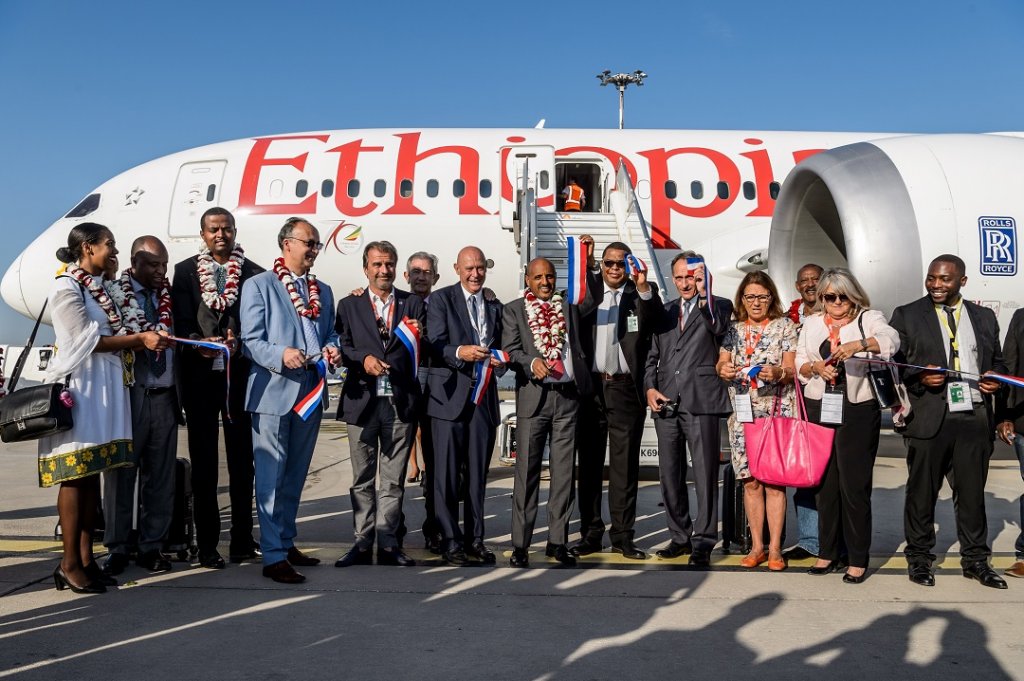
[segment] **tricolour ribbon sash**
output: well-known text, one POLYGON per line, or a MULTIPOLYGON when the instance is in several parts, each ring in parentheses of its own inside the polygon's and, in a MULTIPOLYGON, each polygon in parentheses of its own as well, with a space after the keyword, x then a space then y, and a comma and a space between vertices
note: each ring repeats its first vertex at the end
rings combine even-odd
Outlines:
POLYGON ((321 357, 316 364, 319 380, 315 388, 304 397, 300 399, 292 410, 304 421, 308 420, 311 414, 319 407, 323 400, 324 393, 326 389, 326 381, 327 365, 325 360, 321 357))
POLYGON ((647 265, 643 260, 631 253, 627 253, 625 259, 628 274, 634 276, 639 273, 647 271, 647 265))
POLYGON ((712 275, 709 268, 706 263, 702 258, 686 258, 688 272, 692 272, 698 266, 703 265, 705 278, 705 291, 707 298, 708 310, 713 323, 715 320, 715 308, 712 290, 712 275))
POLYGON ((408 323, 410 321, 408 317, 404 317, 395 330, 395 335, 406 348, 411 355, 413 367, 413 374, 414 378, 418 377, 418 370, 420 354, 420 339, 419 330, 408 323))
POLYGON ((225 357, 225 377, 226 381, 225 404, 225 415, 228 421, 231 422, 230 405, 230 364, 231 354, 227 344, 208 341, 188 339, 171 336, 170 339, 176 343, 180 343, 217 351, 223 353, 225 357))
MULTIPOLYGON (((475 383, 471 397, 473 403, 477 406, 481 405, 485 393, 493 373, 493 369, 490 364, 490 358, 477 362, 474 371, 474 379, 475 383)), ((506 364, 511 360, 507 352, 497 349, 490 349, 491 356, 501 363, 506 364)))
POLYGON ((581 304, 586 296, 586 283, 587 249, 586 244, 576 237, 570 236, 567 238, 568 254, 568 276, 567 303, 576 305, 581 304))
POLYGON ((750 384, 751 388, 756 389, 758 386, 758 381, 755 379, 762 369, 762 365, 754 365, 756 366, 743 367, 739 372, 748 379, 750 384))
MULTIPOLYGON (((991 379, 1015 387, 1024 388, 1024 378, 995 372, 988 372, 984 374, 977 374, 941 367, 930 367, 914 364, 894 362, 890 360, 857 357, 853 356, 845 361, 858 361, 873 364, 932 371, 952 374, 956 374, 962 377, 976 380, 991 379)), ((825 362, 830 362, 832 358, 827 358, 825 362)))

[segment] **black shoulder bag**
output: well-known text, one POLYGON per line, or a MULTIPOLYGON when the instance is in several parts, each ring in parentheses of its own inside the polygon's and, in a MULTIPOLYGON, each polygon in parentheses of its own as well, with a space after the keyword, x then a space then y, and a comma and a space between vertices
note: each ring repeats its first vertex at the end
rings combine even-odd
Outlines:
POLYGON ((73 425, 72 409, 60 399, 70 374, 63 383, 55 383, 38 385, 15 391, 25 363, 33 345, 46 305, 45 301, 27 343, 16 363, 10 379, 9 388, 11 392, 0 400, 0 440, 6 443, 17 442, 37 439, 46 435, 71 429, 73 425))
MULTIPOLYGON (((891 366, 883 366, 875 368, 869 368, 866 375, 873 394, 880 408, 885 409, 891 408, 900 404, 900 400, 896 390, 895 380, 891 366)), ((858 317, 858 326, 863 339, 867 340, 863 324, 863 312, 858 317)))

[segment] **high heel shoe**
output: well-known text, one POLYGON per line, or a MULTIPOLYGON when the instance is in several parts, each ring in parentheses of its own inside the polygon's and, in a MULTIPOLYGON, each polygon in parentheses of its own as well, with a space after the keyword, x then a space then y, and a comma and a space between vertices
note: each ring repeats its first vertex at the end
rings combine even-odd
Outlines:
POLYGON ((103 571, 94 560, 82 568, 91 582, 108 587, 114 587, 118 586, 118 581, 113 577, 103 572, 103 571))
POLYGON ((62 567, 58 565, 53 574, 55 587, 59 592, 69 587, 75 594, 97 594, 106 592, 106 586, 92 582, 83 587, 77 586, 69 580, 62 567))
POLYGON ((807 570, 807 573, 813 575, 826 575, 837 571, 839 567, 839 562, 835 560, 831 560, 827 565, 819 567, 817 566, 813 566, 807 570))
POLYGON ((852 575, 848 572, 844 574, 842 581, 846 583, 853 584, 860 584, 865 580, 867 575, 866 571, 857 576, 852 575))

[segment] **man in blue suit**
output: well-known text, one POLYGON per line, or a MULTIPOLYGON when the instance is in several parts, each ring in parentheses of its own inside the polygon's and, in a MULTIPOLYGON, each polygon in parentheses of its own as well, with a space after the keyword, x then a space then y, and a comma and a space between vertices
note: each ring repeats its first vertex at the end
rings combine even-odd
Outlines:
POLYGON ((503 305, 496 300, 487 300, 483 290, 487 268, 486 260, 480 248, 467 246, 459 252, 455 266, 460 282, 441 289, 432 295, 427 318, 428 339, 436 358, 428 379, 427 414, 432 420, 435 472, 433 476, 436 514, 443 537, 443 557, 448 563, 459 566, 468 565, 470 556, 488 565, 496 562, 495 554, 484 545, 484 504, 487 472, 494 446, 499 418, 496 378, 492 377, 482 389, 479 406, 472 398, 478 383, 477 372, 481 362, 488 362, 493 372, 503 374, 506 368, 490 351, 501 347, 503 305), (459 528, 459 469, 464 466, 466 470, 465 530, 459 528))
POLYGON ((394 288, 397 259, 396 249, 388 241, 374 241, 365 246, 362 263, 369 283, 360 296, 349 295, 338 304, 337 329, 347 373, 337 419, 346 422, 354 482, 350 490, 355 538, 354 546, 335 562, 336 568, 372 562, 371 548, 377 543, 377 565, 411 566, 416 563, 401 550, 398 533, 402 515, 405 475, 411 440, 414 436, 422 392, 416 376, 417 363, 399 333, 402 323, 420 333, 425 325, 425 308, 422 298, 394 288))
POLYGON ((252 415, 255 491, 265 576, 282 583, 300 583, 306 579, 292 567, 314 565, 320 562, 294 547, 297 511, 327 396, 320 358, 331 365, 341 363, 334 326, 334 303, 331 289, 309 273, 322 246, 317 230, 303 218, 288 218, 277 237, 282 256, 275 261, 273 270, 253 276, 241 292, 241 338, 245 354, 252 360, 248 381, 246 410, 252 415))

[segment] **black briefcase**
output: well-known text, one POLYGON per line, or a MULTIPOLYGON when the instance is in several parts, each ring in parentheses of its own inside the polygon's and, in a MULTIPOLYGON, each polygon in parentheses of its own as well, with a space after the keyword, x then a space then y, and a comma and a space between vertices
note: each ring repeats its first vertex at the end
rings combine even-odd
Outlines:
POLYGON ((63 383, 50 383, 17 390, 0 399, 0 440, 6 443, 17 442, 37 439, 46 435, 71 429, 73 425, 72 409, 61 401, 60 396, 65 387, 63 383))

